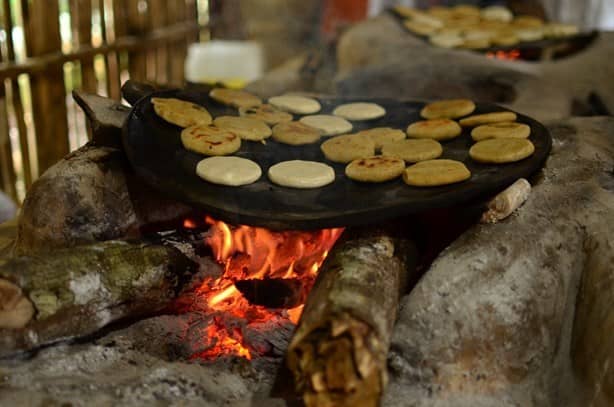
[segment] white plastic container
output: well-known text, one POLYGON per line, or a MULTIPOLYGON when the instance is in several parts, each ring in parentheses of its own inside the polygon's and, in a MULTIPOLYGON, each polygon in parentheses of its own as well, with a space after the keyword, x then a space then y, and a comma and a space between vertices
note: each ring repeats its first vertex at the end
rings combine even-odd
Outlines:
POLYGON ((261 77, 264 70, 264 61, 262 48, 259 43, 251 41, 228 41, 215 40, 203 43, 196 43, 189 46, 185 69, 185 76, 188 81, 198 83, 222 82, 237 87, 241 87, 248 83, 261 77))

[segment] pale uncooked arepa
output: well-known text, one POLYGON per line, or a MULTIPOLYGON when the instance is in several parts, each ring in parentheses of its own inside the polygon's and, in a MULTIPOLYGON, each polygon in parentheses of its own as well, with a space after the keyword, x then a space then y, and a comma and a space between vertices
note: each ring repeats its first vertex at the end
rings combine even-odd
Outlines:
POLYGON ((197 175, 204 180, 215 184, 231 186, 240 186, 253 183, 261 177, 262 171, 259 165, 253 161, 244 158, 236 157, 210 157, 202 160, 197 164, 196 171, 197 175))
POLYGON ((272 97, 268 100, 269 104, 281 110, 297 114, 313 114, 318 112, 321 110, 321 106, 319 102, 312 98, 302 96, 290 95, 284 95, 272 97))
POLYGON ((322 187, 331 183, 335 180, 335 174, 334 169, 330 166, 320 162, 297 160, 291 160, 276 164, 269 168, 268 173, 268 178, 274 183, 281 186, 302 189, 309 189, 322 187))

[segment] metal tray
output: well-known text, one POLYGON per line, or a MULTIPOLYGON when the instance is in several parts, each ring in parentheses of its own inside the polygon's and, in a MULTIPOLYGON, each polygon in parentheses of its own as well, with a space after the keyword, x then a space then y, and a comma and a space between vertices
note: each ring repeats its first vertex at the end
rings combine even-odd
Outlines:
MULTIPOLYGON (((136 172, 145 182, 176 199, 190 204, 224 221, 235 224, 245 224, 278 230, 291 229, 309 229, 371 224, 388 219, 429 209, 460 205, 474 199, 487 197, 505 188, 519 178, 529 176, 541 168, 551 150, 551 138, 545 127, 529 117, 519 115, 518 121, 530 125, 532 130, 531 140, 535 145, 535 153, 530 157, 517 163, 502 165, 485 165, 474 162, 467 154, 472 142, 467 129, 456 139, 442 143, 444 150, 443 157, 463 161, 473 174, 466 182, 441 187, 421 188, 408 186, 400 179, 380 184, 359 183, 348 179, 344 173, 345 165, 328 162, 320 150, 320 143, 304 146, 288 146, 269 139, 266 144, 244 141, 237 155, 254 160, 262 166, 263 176, 255 184, 239 187, 226 187, 205 182, 195 174, 196 164, 205 157, 183 148, 180 139, 180 128, 166 122, 156 115, 150 101, 151 97, 175 97, 203 105, 215 116, 226 114, 237 115, 236 109, 219 104, 200 91, 188 90, 173 90, 153 93, 142 98, 134 106, 124 126, 123 141, 127 155, 136 172), (277 162, 299 159, 327 162, 335 169, 336 181, 320 189, 304 190, 282 187, 272 184, 266 176, 268 168, 277 162)), ((327 99, 320 99, 323 114, 329 113, 339 104, 357 101, 369 101, 385 106, 387 113, 385 117, 373 121, 353 122, 355 131, 382 126, 404 129, 411 123, 420 120, 419 112, 424 102, 402 102, 384 99, 327 99)), ((496 105, 478 104, 477 113, 506 110, 496 105)))

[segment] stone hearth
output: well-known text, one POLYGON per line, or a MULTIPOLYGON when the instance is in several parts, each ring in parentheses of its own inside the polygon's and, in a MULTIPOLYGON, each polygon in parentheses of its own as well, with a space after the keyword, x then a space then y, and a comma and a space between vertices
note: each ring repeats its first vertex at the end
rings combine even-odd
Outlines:
MULTIPOLYGON (((518 406, 584 406, 591 399, 597 407, 611 404, 613 372, 607 362, 614 354, 614 345, 607 339, 614 301, 609 283, 614 277, 611 267, 614 223, 614 118, 577 118, 549 124, 555 148, 544 170, 534 180, 530 200, 511 217, 495 225, 474 225, 439 255, 413 288, 404 296, 388 359, 390 382, 383 401, 383 406, 518 406)), ((0 403, 4 405, 40 404, 107 405, 159 404, 253 406, 292 405, 294 398, 283 392, 283 359, 293 326, 279 325, 276 336, 268 339, 269 352, 252 362, 237 358, 222 358, 214 362, 190 361, 185 351, 185 336, 179 335, 189 324, 191 314, 166 314, 135 321, 118 322, 75 341, 54 344, 0 363, 3 382, 0 403)), ((444 229, 448 221, 437 214, 432 214, 444 229)))
MULTIPOLYGON (((563 60, 536 63, 493 60, 472 52, 436 49, 405 32, 394 18, 385 14, 349 29, 335 47, 294 58, 248 88, 264 97, 294 91, 353 96, 416 99, 467 97, 482 102, 499 103, 544 122, 553 137, 553 150, 543 170, 529 180, 533 187, 526 203, 506 219, 494 224, 478 223, 487 202, 478 202, 466 207, 432 211, 398 221, 406 239, 413 239, 421 262, 404 276, 410 281, 403 293, 387 359, 388 385, 382 397, 382 407, 468 406, 603 407, 614 405, 614 343, 611 338, 614 315, 614 117, 573 117, 595 113, 590 100, 596 95, 605 110, 614 111, 613 65, 606 63, 614 56, 613 33, 602 33, 586 50, 563 60)), ((223 272, 197 234, 175 234, 186 219, 204 215, 147 187, 132 172, 118 136, 126 108, 90 94, 86 103, 98 103, 106 109, 85 112, 95 123, 95 140, 62 160, 35 182, 24 204, 18 224, 0 227, 0 275, 17 276, 53 259, 72 259, 71 251, 83 251, 86 265, 100 276, 97 294, 80 298, 71 313, 56 315, 57 329, 41 323, 20 335, 0 328, 0 405, 88 405, 300 406, 285 360, 295 326, 282 316, 266 322, 267 330, 251 338, 261 350, 253 360, 226 356, 211 361, 194 358, 194 347, 208 323, 196 309, 180 312, 168 305, 192 296, 201 278, 223 272), (96 257, 110 247, 121 252, 144 248, 169 255, 158 260, 125 258, 127 264, 144 264, 135 277, 145 289, 141 294, 131 283, 115 297, 104 294, 125 287, 122 273, 105 280, 106 263, 96 257), (191 271, 175 279, 167 259, 175 256, 189 259, 191 271)), ((35 306, 60 303, 66 299, 59 295, 38 297, 35 306)), ((397 245, 390 263, 406 255, 397 245)))

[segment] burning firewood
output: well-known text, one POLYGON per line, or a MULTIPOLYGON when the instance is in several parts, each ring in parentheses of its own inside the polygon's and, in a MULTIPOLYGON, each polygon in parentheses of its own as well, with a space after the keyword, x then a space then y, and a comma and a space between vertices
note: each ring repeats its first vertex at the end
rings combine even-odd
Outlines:
POLYGON ((31 349, 47 343, 90 334, 110 323, 123 318, 140 316, 153 313, 165 307, 177 294, 190 275, 192 264, 184 255, 175 248, 145 243, 133 244, 114 241, 77 248, 63 249, 45 255, 21 257, 10 260, 0 266, 0 356, 31 349))
POLYGON ((400 296, 407 280, 412 246, 406 241, 396 241, 387 234, 371 232, 367 235, 346 238, 335 247, 326 262, 310 294, 298 327, 288 351, 288 366, 294 374, 297 388, 307 406, 377 406, 386 383, 386 357, 400 296))

